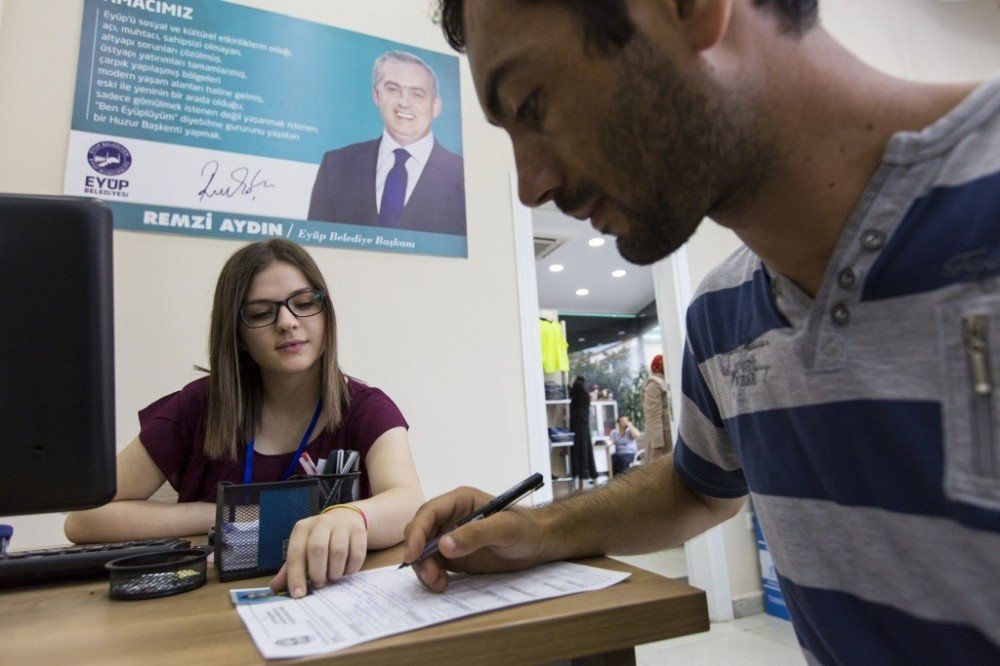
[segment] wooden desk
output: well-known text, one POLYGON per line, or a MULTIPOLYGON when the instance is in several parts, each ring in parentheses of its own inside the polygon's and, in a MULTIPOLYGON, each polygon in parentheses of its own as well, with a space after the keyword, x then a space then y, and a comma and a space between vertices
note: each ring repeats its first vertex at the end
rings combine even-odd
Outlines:
MULTIPOLYGON (((490 612, 385 638, 315 659, 331 664, 504 664, 537 663, 597 655, 580 663, 634 664, 634 645, 709 630, 706 601, 703 591, 608 558, 596 558, 579 562, 632 573, 630 579, 609 588, 490 612)), ((139 601, 113 601, 107 598, 108 581, 42 586, 0 592, 0 664, 87 663, 248 664, 263 660, 229 599, 228 589, 266 585, 266 577, 220 584, 210 568, 208 583, 197 590, 171 597, 139 601)), ((401 546, 368 555, 365 568, 393 565, 401 561, 401 546)))

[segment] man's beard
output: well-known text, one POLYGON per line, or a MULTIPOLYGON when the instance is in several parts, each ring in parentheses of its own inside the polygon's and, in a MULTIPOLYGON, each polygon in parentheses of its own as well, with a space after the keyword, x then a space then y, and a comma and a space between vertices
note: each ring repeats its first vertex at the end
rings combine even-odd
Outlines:
POLYGON ((600 196, 608 212, 628 219, 617 239, 618 250, 625 259, 640 265, 650 264, 674 252, 689 239, 705 216, 737 206, 762 183, 772 162, 763 130, 751 126, 755 111, 752 96, 745 90, 723 91, 704 73, 684 74, 653 48, 641 33, 636 33, 619 55, 622 63, 615 103, 604 120, 598 142, 603 156, 602 172, 609 175, 603 188, 585 181, 555 199, 563 210, 573 210, 577 204, 600 196))

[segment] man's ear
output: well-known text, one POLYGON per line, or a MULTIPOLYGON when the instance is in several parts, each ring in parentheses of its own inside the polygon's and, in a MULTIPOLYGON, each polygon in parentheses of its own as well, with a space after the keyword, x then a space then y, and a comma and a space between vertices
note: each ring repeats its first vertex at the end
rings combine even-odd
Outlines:
POLYGON ((432 106, 432 118, 436 119, 440 114, 442 110, 442 101, 440 97, 435 97, 432 106))
POLYGON ((733 0, 671 0, 675 7, 676 15, 688 45, 693 52, 700 52, 709 49, 718 44, 726 34, 733 8, 733 0))
POLYGON ((374 103, 377 108, 379 107, 379 92, 376 86, 372 86, 372 98, 374 103))

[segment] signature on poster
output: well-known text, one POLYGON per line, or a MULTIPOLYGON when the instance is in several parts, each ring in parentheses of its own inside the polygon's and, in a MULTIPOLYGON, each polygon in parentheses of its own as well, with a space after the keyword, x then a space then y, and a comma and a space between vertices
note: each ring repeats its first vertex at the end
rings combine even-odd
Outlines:
POLYGON ((201 168, 201 176, 207 179, 204 185, 197 193, 199 201, 217 197, 223 197, 231 199, 240 197, 255 201, 259 191, 276 187, 264 177, 259 169, 251 174, 251 168, 244 166, 238 166, 229 171, 228 176, 219 174, 221 167, 218 160, 210 160, 201 168))

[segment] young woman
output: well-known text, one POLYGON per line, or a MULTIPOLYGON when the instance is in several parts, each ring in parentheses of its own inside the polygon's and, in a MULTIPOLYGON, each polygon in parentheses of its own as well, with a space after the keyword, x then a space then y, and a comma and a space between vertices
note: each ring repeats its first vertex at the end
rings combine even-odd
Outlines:
POLYGON ((214 525, 217 482, 243 483, 282 480, 305 472, 302 461, 325 459, 334 449, 354 449, 361 454, 361 500, 298 522, 291 535, 285 565, 272 582, 274 589, 288 589, 295 598, 305 594, 307 580, 317 587, 359 569, 369 549, 381 549, 402 541, 404 526, 424 500, 409 448, 406 420, 386 393, 345 376, 338 365, 336 319, 324 280, 312 258, 296 244, 279 239, 249 245, 236 252, 224 266, 216 287, 210 328, 210 373, 139 411, 140 433, 118 456, 117 495, 111 503, 96 509, 71 513, 64 524, 67 537, 76 543, 204 534, 214 525), (179 493, 176 505, 148 500, 166 480, 179 493))

